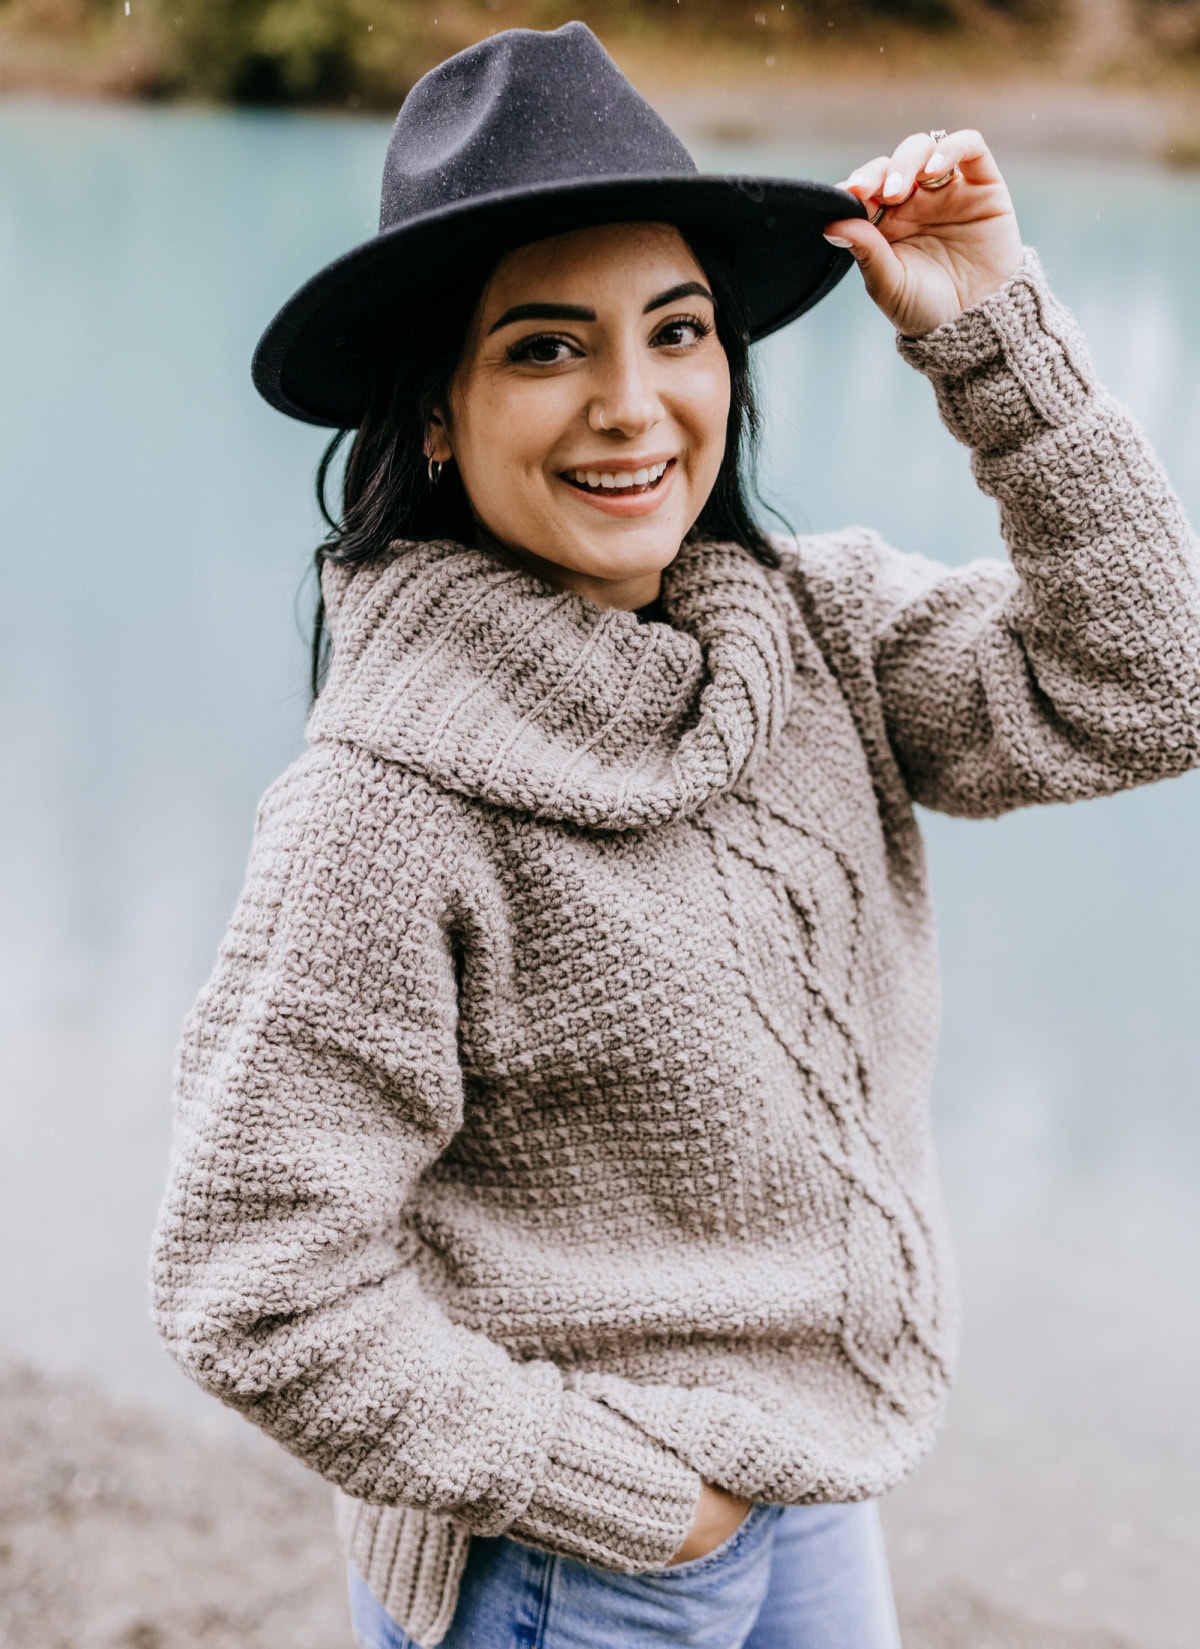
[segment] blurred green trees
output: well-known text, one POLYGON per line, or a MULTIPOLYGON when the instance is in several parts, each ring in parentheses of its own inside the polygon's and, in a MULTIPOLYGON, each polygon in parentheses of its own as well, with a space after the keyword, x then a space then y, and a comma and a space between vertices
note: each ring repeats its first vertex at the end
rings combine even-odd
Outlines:
MULTIPOLYGON (((99 65, 75 78, 79 88, 244 103, 302 103, 394 109, 418 76, 445 57, 492 32, 515 25, 549 29, 578 16, 617 51, 629 45, 677 53, 684 63, 699 51, 741 55, 834 43, 849 52, 880 37, 941 41, 950 53, 972 51, 975 61, 1009 57, 1023 43, 1025 61, 1048 61, 1066 41, 1065 59, 1094 66, 1095 55, 1068 49, 1090 36, 1090 0, 623 0, 128 0, 76 0, 0 0, 0 86, 22 84, 19 46, 30 64, 58 61, 69 85, 71 65, 99 65)), ((1142 61, 1200 59, 1200 0, 1110 0, 1105 9, 1104 71, 1142 61)))
POLYGON ((355 93, 367 101, 405 90, 425 67, 423 50, 430 28, 425 8, 405 0, 154 0, 162 18, 164 88, 206 98, 239 102, 341 102, 355 93))
POLYGON ((675 38, 758 45, 764 26, 776 40, 833 23, 846 31, 887 20, 945 32, 975 24, 986 14, 1035 25, 1053 20, 1062 0, 789 0, 580 0, 140 0, 159 7, 166 46, 164 73, 168 87, 188 94, 241 101, 355 100, 392 103, 427 69, 453 51, 497 29, 515 26, 550 28, 579 17, 604 37, 630 36, 675 38))

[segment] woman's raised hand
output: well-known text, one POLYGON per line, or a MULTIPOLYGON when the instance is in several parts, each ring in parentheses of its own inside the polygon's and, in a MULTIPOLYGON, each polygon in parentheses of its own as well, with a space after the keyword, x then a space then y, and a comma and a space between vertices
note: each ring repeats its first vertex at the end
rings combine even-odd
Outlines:
POLYGON ((952 319, 999 288, 1016 270, 1022 258, 1022 244, 1010 195, 993 158, 978 131, 963 128, 935 141, 930 133, 911 134, 889 156, 881 156, 860 166, 839 186, 858 197, 872 214, 882 203, 886 208, 877 226, 858 218, 835 220, 825 227, 826 238, 853 251, 870 297, 903 335, 918 336, 952 319), (957 166, 960 174, 938 189, 922 188, 920 180, 936 178, 957 166))

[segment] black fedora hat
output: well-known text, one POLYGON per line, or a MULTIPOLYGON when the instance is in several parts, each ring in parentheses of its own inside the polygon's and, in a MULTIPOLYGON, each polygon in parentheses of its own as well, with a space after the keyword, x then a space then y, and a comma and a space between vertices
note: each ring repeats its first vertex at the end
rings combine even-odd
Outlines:
POLYGON ((253 355, 252 381, 271 406, 308 423, 349 428, 360 422, 379 339, 402 304, 435 297, 454 261, 494 254, 580 226, 630 220, 667 221, 720 238, 734 264, 746 300, 752 341, 773 332, 819 302, 852 266, 852 256, 824 241, 821 231, 830 220, 867 214, 858 199, 827 184, 782 178, 700 174, 683 142, 629 82, 588 27, 575 20, 552 31, 510 28, 454 55, 423 76, 407 95, 395 122, 385 159, 378 234, 321 269, 293 295, 267 327, 253 355))

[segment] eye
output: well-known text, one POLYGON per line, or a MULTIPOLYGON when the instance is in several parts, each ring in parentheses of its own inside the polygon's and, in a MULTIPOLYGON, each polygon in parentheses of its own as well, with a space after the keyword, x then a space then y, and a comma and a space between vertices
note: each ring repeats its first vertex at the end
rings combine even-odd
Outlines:
MULTIPOLYGON (((710 334, 713 329, 712 325, 700 317, 695 315, 674 318, 665 324, 656 336, 661 337, 668 333, 672 333, 684 328, 689 328, 694 332, 696 341, 710 334)), ((677 347, 679 343, 686 345, 689 341, 685 337, 668 347, 677 347)))
POLYGON ((566 339, 544 334, 525 338, 510 346, 506 351, 506 359, 515 362, 531 361, 537 364, 556 364, 565 357, 552 352, 571 347, 566 339))

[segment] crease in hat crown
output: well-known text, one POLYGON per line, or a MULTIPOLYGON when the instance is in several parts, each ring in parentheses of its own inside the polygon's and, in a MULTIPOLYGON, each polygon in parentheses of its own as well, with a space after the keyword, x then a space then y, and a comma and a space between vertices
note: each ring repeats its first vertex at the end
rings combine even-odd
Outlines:
POLYGON ((504 191, 579 181, 583 178, 687 176, 698 174, 694 158, 670 127, 630 84, 589 27, 575 20, 551 32, 514 28, 475 44, 427 72, 410 91, 394 123, 384 166, 379 226, 382 231, 458 200, 504 191))
POLYGON ((507 249, 590 224, 636 220, 671 222, 688 234, 699 229, 718 238, 731 259, 745 304, 751 342, 784 325, 822 299, 854 265, 850 252, 829 246, 820 231, 833 218, 867 215, 860 201, 829 184, 800 179, 701 173, 683 142, 629 81, 586 24, 573 20, 554 30, 509 29, 467 48, 431 69, 408 93, 393 125, 384 165, 376 235, 334 259, 297 289, 265 329, 253 354, 252 381, 271 406, 305 422, 350 428, 359 423, 379 360, 379 336, 392 332, 403 302, 435 311, 440 284, 449 270, 502 256, 507 249))

